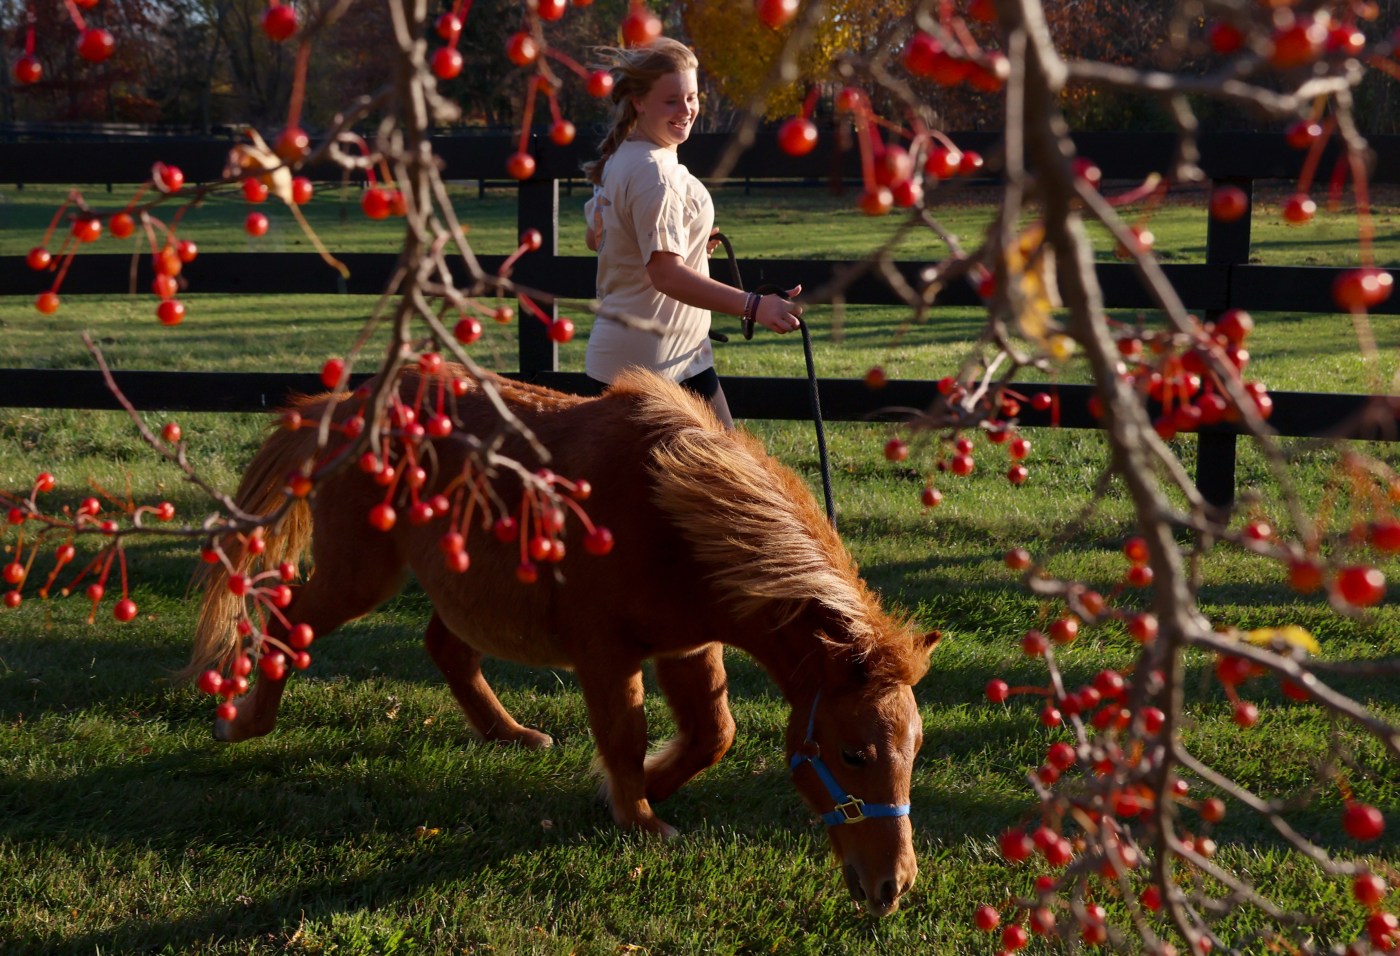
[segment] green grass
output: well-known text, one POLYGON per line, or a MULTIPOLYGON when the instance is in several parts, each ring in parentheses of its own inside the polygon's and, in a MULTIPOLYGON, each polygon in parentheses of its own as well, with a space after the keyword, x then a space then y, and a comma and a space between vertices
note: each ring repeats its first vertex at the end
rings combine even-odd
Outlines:
MULTIPOLYGON (((493 662, 488 673, 508 710, 556 737, 553 751, 530 754, 475 741, 419 645, 429 606, 416 588, 320 644, 312 670, 293 679, 275 735, 229 748, 209 740, 210 702, 165 677, 183 664, 193 623, 194 543, 146 542, 132 546, 133 595, 143 612, 132 625, 88 624, 80 600, 31 601, 0 615, 0 953, 187 952, 246 953, 984 953, 996 948, 970 925, 973 908, 1029 889, 1032 870, 1007 871, 994 851, 996 834, 1035 811, 1025 777, 1060 733, 1042 730, 1028 701, 992 708, 980 692, 991 674, 1027 684, 1043 677, 1018 651, 1018 635, 1054 610, 1024 592, 1000 558, 1013 545, 1043 551, 1077 511, 1106 458, 1098 433, 1034 431, 1031 482, 1017 490, 1001 479, 1002 453, 979 450, 979 468, 930 513, 918 508, 921 466, 888 464, 878 455, 889 427, 835 422, 828 427, 842 531, 868 578, 891 605, 948 634, 918 695, 927 734, 912 792, 921 878, 897 916, 876 923, 848 901, 821 834, 789 786, 780 751, 786 709, 768 678, 741 654, 728 658, 739 738, 733 752, 660 809, 685 835, 668 844, 617 834, 597 798, 585 709, 572 676, 493 662)), ((0 366, 86 367, 72 333, 91 329, 118 368, 314 369, 358 328, 373 300, 349 297, 238 297, 193 294, 184 326, 159 328, 143 297, 75 297, 55 318, 40 320, 26 302, 0 301, 0 366)), ((92 481, 116 493, 152 490, 194 521, 209 508, 171 467, 153 461, 116 413, 0 410, 0 489, 18 489, 45 467, 59 475, 58 501, 76 500, 92 481)), ((1308 786, 1331 724, 1316 707, 1287 703, 1272 686, 1247 686, 1263 715, 1256 730, 1239 732, 1202 656, 1189 660, 1187 741, 1196 753, 1266 795, 1288 796, 1308 786)), ((1294 621, 1314 630, 1331 660, 1400 655, 1400 610, 1387 605, 1361 621, 1338 620, 1316 599, 1292 595, 1276 567, 1224 548, 1207 559, 1201 601, 1214 622, 1246 628, 1294 621)), ((838 343, 826 311, 813 316, 821 374, 854 377, 878 362, 900 376, 937 377, 953 367, 978 325, 973 310, 943 310, 929 324, 904 330, 896 309, 850 308, 838 343)), ((1222 859, 1288 906, 1316 915, 1320 940, 1347 940, 1365 917, 1340 880, 1324 878, 1240 807, 1216 831, 1222 859)), ((1281 390, 1364 390, 1368 384, 1346 319, 1327 316, 1259 316, 1253 375, 1281 390)), ((796 255, 794 227, 820 220, 824 197, 780 192, 744 197, 738 189, 716 192, 722 217, 764 219, 730 230, 747 254, 796 255)), ((1130 504, 1116 487, 1097 516, 1064 544, 1051 567, 1110 593, 1123 565, 1117 548, 1131 529, 1130 504)), ((265 428, 261 416, 180 416, 200 467, 224 486, 235 482, 265 428)), ((722 374, 801 375, 796 341, 765 337, 721 348, 722 374)), ((1087 631, 1062 660, 1071 682, 1131 661, 1134 647, 1117 626, 1087 631)), ((1357 793, 1394 812, 1399 773, 1372 742, 1351 735, 1357 793)), ((772 450, 816 484, 817 456, 809 424, 749 422, 772 450)), ((1299 829, 1344 855, 1356 852, 1337 827, 1339 798, 1331 791, 1292 818, 1299 829)), ((1169 206, 1153 224, 1160 244, 1199 259, 1200 212, 1169 206)), ((1294 445, 1307 507, 1318 510, 1335 475, 1335 453, 1294 445)), ((513 213, 502 203, 493 217, 464 196, 482 251, 504 252, 513 239, 513 213)), ((1338 685, 1393 720, 1400 720, 1400 694, 1392 680, 1338 680, 1338 685)), ((1238 474, 1281 524, 1261 457, 1244 445, 1238 474)), ((837 254, 871 238, 872 222, 852 213, 821 235, 837 254)), ((512 329, 496 327, 475 349, 498 368, 513 366, 512 329)), ((1376 866, 1400 867, 1400 842, 1393 831, 1364 850, 1376 866)), ((1240 914, 1225 929, 1247 952, 1260 920, 1240 914)), ((33 240, 3 218, 0 239, 12 253, 33 240)), ((664 706, 654 694, 647 708, 657 739, 670 730, 664 706)), ((560 350, 564 368, 581 366, 586 320, 577 341, 560 350)), ((1284 262, 1341 253, 1321 249, 1267 250, 1284 262)), ((361 248, 392 248, 393 236, 352 233, 361 248)), ((1377 322, 1388 364, 1400 331, 1377 322)), ((1174 443, 1191 468, 1194 441, 1174 443)))

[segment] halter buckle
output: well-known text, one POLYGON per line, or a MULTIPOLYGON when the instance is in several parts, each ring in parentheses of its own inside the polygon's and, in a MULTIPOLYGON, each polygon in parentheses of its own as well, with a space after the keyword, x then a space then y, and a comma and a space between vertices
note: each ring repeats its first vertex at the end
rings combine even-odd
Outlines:
POLYGON ((861 822, 867 819, 864 810, 864 801, 851 795, 847 802, 839 803, 833 808, 833 812, 839 812, 843 818, 841 824, 853 824, 861 822))

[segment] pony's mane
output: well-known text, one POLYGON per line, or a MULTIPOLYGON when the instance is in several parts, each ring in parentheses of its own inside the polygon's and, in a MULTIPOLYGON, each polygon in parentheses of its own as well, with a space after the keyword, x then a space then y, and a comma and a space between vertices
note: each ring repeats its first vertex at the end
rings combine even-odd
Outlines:
POLYGON ((848 648, 871 678, 914 684, 927 667, 927 651, 913 627, 891 618, 859 575, 856 564, 802 479, 769 455, 754 437, 722 427, 707 403, 678 386, 649 373, 629 372, 618 378, 611 391, 635 395, 636 416, 653 440, 649 470, 654 479, 653 499, 688 539, 698 560, 710 569, 709 577, 741 616, 776 609, 779 622, 788 623, 813 603, 840 626, 828 629, 827 640, 848 648))

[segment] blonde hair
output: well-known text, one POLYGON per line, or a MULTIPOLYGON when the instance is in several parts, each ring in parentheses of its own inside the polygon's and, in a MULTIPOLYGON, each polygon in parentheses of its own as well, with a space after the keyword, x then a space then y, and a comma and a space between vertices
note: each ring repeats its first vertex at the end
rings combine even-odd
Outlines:
POLYGON ((622 49, 608 48, 601 51, 611 62, 610 68, 614 81, 610 96, 614 105, 611 128, 600 145, 600 159, 584 164, 583 169, 588 181, 600 186, 605 163, 632 131, 637 121, 634 99, 646 96, 657 80, 666 75, 698 69, 698 60, 690 48, 672 38, 660 37, 646 45, 622 49))

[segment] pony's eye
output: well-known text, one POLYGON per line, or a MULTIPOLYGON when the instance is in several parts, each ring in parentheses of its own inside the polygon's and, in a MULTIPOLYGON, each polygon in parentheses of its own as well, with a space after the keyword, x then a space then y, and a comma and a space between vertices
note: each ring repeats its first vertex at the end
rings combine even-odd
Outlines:
POLYGON ((862 767, 869 761, 864 751, 843 749, 841 753, 842 760, 847 766, 856 767, 862 767))

